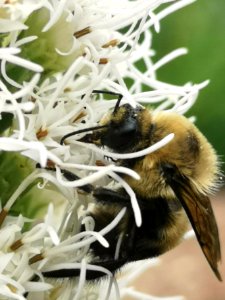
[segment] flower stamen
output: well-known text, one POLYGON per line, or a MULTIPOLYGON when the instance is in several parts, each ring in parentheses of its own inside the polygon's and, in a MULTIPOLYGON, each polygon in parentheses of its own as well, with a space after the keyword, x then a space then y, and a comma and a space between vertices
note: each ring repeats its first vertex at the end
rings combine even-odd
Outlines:
POLYGON ((107 58, 100 58, 99 62, 100 66, 102 64, 103 65, 108 63, 109 61, 109 59, 107 58))
POLYGON ((4 3, 5 4, 15 4, 19 1, 17 0, 5 0, 4 3))
POLYGON ((47 162, 47 164, 46 164, 48 168, 55 168, 55 164, 52 160, 48 159, 47 162))
POLYGON ((102 48, 106 48, 118 46, 117 45, 121 42, 117 39, 112 39, 114 40, 111 40, 103 45, 102 44, 102 48))
POLYGON ((48 130, 46 129, 43 130, 42 127, 37 131, 36 136, 38 140, 42 139, 48 135, 48 130))
POLYGON ((22 239, 19 239, 15 241, 10 247, 10 248, 12 251, 16 251, 18 249, 22 246, 24 245, 22 239))
POLYGON ((10 290, 11 292, 16 294, 18 290, 16 287, 9 283, 8 282, 7 286, 10 290))
POLYGON ((29 259, 29 265, 33 264, 44 259, 44 257, 43 253, 42 253, 35 255, 29 259))
POLYGON ((79 38, 90 33, 91 33, 91 29, 89 26, 85 28, 74 33, 74 37, 78 39, 79 38))
POLYGON ((106 166, 104 162, 100 160, 96 160, 95 164, 97 165, 95 166, 106 166))
POLYGON ((0 226, 1 226, 5 219, 8 213, 8 211, 7 210, 3 208, 0 213, 0 226))
POLYGON ((73 123, 75 123, 80 119, 86 116, 86 113, 83 111, 81 111, 75 118, 73 121, 73 123))

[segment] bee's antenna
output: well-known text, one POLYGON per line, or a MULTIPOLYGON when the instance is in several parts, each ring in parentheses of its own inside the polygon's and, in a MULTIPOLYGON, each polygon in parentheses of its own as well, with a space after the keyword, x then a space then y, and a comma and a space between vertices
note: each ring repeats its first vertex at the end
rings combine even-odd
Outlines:
POLYGON ((123 95, 119 93, 109 91, 97 90, 93 90, 92 93, 97 94, 101 94, 112 95, 118 97, 116 104, 114 108, 113 113, 114 114, 116 113, 119 107, 121 100, 123 97, 123 95))
POLYGON ((86 132, 94 130, 97 130, 108 127, 108 125, 104 125, 100 126, 96 126, 83 129, 71 132, 62 137, 61 141, 60 139, 60 144, 63 145, 63 144, 66 138, 67 139, 69 137, 74 136, 74 135, 86 132))
POLYGON ((113 113, 114 115, 116 113, 119 107, 121 101, 123 97, 123 95, 122 94, 118 94, 118 99, 114 108, 113 113))

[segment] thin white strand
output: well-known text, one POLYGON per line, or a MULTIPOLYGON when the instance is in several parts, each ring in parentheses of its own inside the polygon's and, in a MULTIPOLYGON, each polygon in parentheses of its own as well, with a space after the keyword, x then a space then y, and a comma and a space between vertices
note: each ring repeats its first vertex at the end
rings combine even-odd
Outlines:
POLYGON ((166 64, 174 59, 175 59, 180 56, 185 55, 189 52, 188 51, 186 48, 180 48, 178 49, 177 49, 171 52, 159 60, 152 66, 151 71, 152 72, 156 71, 157 70, 166 64))
MULTIPOLYGON (((131 96, 124 83, 124 82, 123 80, 122 86, 116 82, 113 81, 107 78, 107 79, 104 80, 104 84, 108 85, 108 89, 113 92, 122 94, 124 98, 132 99, 131 98, 131 96)), ((117 76, 119 72, 117 70, 116 76, 117 76)), ((119 75, 120 77, 122 76, 120 75, 119 75)), ((111 100, 109 101, 114 101, 112 100, 111 100)), ((117 101, 116 99, 115 103, 117 101)))
POLYGON ((32 150, 30 149, 35 150, 38 152, 39 152, 40 162, 41 166, 45 168, 48 156, 49 154, 49 158, 54 157, 54 158, 59 164, 61 161, 59 159, 48 151, 46 149, 42 142, 28 142, 14 139, 14 138, 7 137, 3 137, 1 138, 0 139, 0 148, 1 150, 10 151, 22 151, 27 149, 32 150))
POLYGON ((19 186, 9 199, 5 205, 4 208, 6 211, 9 211, 12 206, 18 198, 27 188, 37 177, 37 170, 36 170, 33 172, 28 176, 24 179, 24 180, 19 186))
MULTIPOLYGON (((29 112, 33 110, 35 106, 36 105, 32 102, 26 102, 22 103, 18 103, 18 107, 22 110, 26 112, 29 112)), ((15 111, 15 107, 14 106, 10 104, 7 104, 3 107, 5 108, 0 111, 9 112, 13 112, 15 111)))
POLYGON ((169 6, 162 11, 158 13, 157 18, 158 16, 158 20, 161 20, 170 14, 182 8, 195 2, 197 0, 180 0, 182 1, 177 1, 173 4, 169 6))
POLYGON ((139 103, 144 104, 149 104, 158 103, 164 101, 165 101, 166 97, 165 99, 165 96, 157 96, 155 97, 150 98, 152 99, 148 98, 144 98, 135 100, 139 103))
POLYGON ((147 10, 145 15, 142 18, 138 28, 136 32, 136 35, 133 41, 133 46, 132 44, 130 51, 129 49, 128 54, 127 58, 128 57, 132 54, 133 51, 134 53, 134 50, 140 38, 142 31, 143 33, 143 28, 148 16, 150 12, 147 10))
POLYGON ((13 270, 12 278, 18 278, 17 282, 22 282, 21 279, 22 275, 24 271, 24 265, 26 265, 28 258, 28 256, 26 252, 23 252, 20 259, 20 264, 17 266, 16 267, 14 271, 13 270))
POLYGON ((74 300, 80 300, 85 283, 86 279, 86 274, 87 268, 86 270, 87 265, 86 260, 84 257, 81 262, 80 272, 79 279, 78 287, 76 289, 76 294, 74 298, 74 300))
MULTIPOLYGON (((52 289, 54 288, 53 285, 50 284, 45 282, 39 282, 35 281, 35 282, 28 281, 24 283, 23 283, 25 290, 29 292, 42 292, 47 291, 47 292, 52 289)), ((23 299, 26 300, 26 298, 23 299)))
POLYGON ((47 31, 59 20, 61 16, 63 11, 64 11, 64 7, 65 7, 68 1, 69 0, 61 0, 56 2, 59 2, 56 4, 58 4, 56 8, 54 8, 53 16, 51 16, 49 20, 42 30, 42 32, 46 32, 47 31))
POLYGON ((1 74, 2 76, 5 80, 7 82, 11 85, 14 86, 14 87, 19 89, 22 88, 22 85, 18 83, 9 77, 6 72, 6 62, 7 61, 3 60, 1 62, 1 74))
POLYGON ((33 181, 39 178, 45 178, 53 183, 62 191, 61 187, 57 184, 57 181, 55 181, 55 178, 49 174, 45 173, 40 173, 38 169, 35 169, 30 175, 26 177, 16 190, 12 195, 7 202, 4 207, 5 210, 9 211, 12 206, 20 195, 24 192, 33 181))
MULTIPOLYGON (((122 77, 120 74, 120 72, 118 71, 116 66, 113 66, 112 72, 114 73, 119 83, 120 84, 115 84, 115 86, 117 85, 119 93, 122 86, 123 88, 123 94, 122 92, 124 98, 128 99, 128 100, 132 107, 136 107, 136 103, 135 102, 131 96, 122 77)), ((114 85, 112 81, 111 83, 114 85)))
MULTIPOLYGON (((55 128, 56 128, 62 124, 66 123, 67 122, 82 110, 85 105, 85 104, 82 99, 80 103, 75 106, 74 105, 74 109, 69 111, 69 113, 64 115, 63 117, 59 119, 55 122, 51 124, 48 128, 49 131, 54 129, 55 128)), ((80 127, 79 129, 81 129, 80 127)))
POLYGON ((174 90, 169 91, 169 93, 168 94, 168 90, 167 90, 159 89, 161 90, 156 90, 147 92, 135 93, 137 94, 133 95, 134 99, 136 99, 144 97, 148 97, 161 96, 176 95, 180 96, 184 96, 186 95, 185 91, 181 90, 174 89, 174 90))
POLYGON ((116 296, 115 294, 116 298, 115 300, 120 300, 121 299, 120 294, 120 289, 117 281, 115 277, 113 277, 114 284, 115 290, 116 296))
POLYGON ((108 286, 105 297, 104 296, 104 300, 108 300, 112 289, 113 281, 113 276, 110 276, 110 277, 108 281, 108 286))
MULTIPOLYGON (((197 0, 182 0, 180 1, 176 2, 158 13, 157 16, 158 20, 160 21, 164 18, 170 14, 171 14, 176 11, 186 6, 195 2, 197 0)), ((146 22, 144 27, 143 29, 144 31, 149 29, 154 23, 152 19, 150 19, 150 20, 146 22)), ((132 37, 136 34, 134 33, 130 36, 132 37)))
POLYGON ((4 59, 5 55, 12 54, 10 55, 15 55, 21 52, 21 49, 13 47, 7 47, 5 48, 0 48, 0 59, 4 59))
POLYGON ((127 32, 123 35, 121 35, 121 37, 124 41, 128 40, 126 39, 129 38, 130 35, 134 30, 138 23, 138 20, 134 21, 136 22, 131 23, 131 24, 127 32))
MULTIPOLYGON (((15 46, 18 47, 22 46, 23 45, 33 41, 37 39, 39 37, 35 36, 29 36, 24 38, 23 38, 15 42, 15 46)), ((12 53, 10 54, 15 54, 20 53, 18 52, 16 53, 12 53)))
POLYGON ((57 88, 58 82, 55 80, 57 80, 53 75, 54 80, 52 83, 49 78, 46 78, 42 84, 40 86, 39 90, 32 96, 37 97, 40 95, 44 95, 47 94, 48 96, 48 92, 50 92, 57 88))
POLYGON ((84 98, 83 96, 83 101, 87 101, 88 98, 90 98, 90 95, 92 91, 98 87, 99 83, 101 83, 102 82, 104 78, 106 78, 111 71, 111 64, 109 63, 105 65, 102 70, 100 74, 94 78, 92 82, 91 82, 87 88, 87 94, 86 92, 84 98))
POLYGON ((25 236, 21 238, 21 239, 24 244, 28 244, 28 245, 33 242, 43 239, 43 238, 46 234, 48 231, 47 232, 47 228, 46 224, 42 223, 42 224, 37 225, 34 230, 32 230, 33 235, 31 236, 25 236))
POLYGON ((136 196, 134 192, 130 186, 128 185, 126 181, 121 178, 121 177, 116 174, 112 172, 110 172, 110 176, 119 182, 124 188, 130 197, 132 209, 133 209, 134 216, 137 227, 141 227, 142 223, 142 219, 141 212, 136 196))
POLYGON ((40 74, 38 73, 39 74, 35 74, 28 84, 18 91, 13 94, 12 93, 13 98, 18 99, 24 97, 24 96, 29 94, 34 88, 38 82, 40 78, 40 74))
POLYGON ((155 89, 161 89, 163 88, 168 90, 168 93, 170 93, 170 89, 171 89, 179 91, 183 91, 185 90, 184 87, 174 85, 162 82, 152 78, 150 78, 144 74, 142 73, 132 65, 129 63, 128 62, 131 72, 139 78, 141 79, 142 83, 144 83, 149 86, 155 89))
POLYGON ((59 81, 57 86, 51 97, 47 106, 46 107, 46 111, 51 110, 57 100, 58 95, 60 94, 64 87, 66 85, 70 78, 72 78, 74 74, 79 72, 82 68, 84 64, 86 58, 82 57, 77 58, 67 71, 64 75, 62 79, 59 81))
POLYGON ((45 251, 46 258, 47 257, 52 257, 58 254, 68 252, 74 252, 74 251, 87 246, 96 241, 97 241, 103 246, 108 249, 109 245, 107 241, 99 232, 91 231, 86 231, 81 235, 82 234, 77 234, 74 236, 62 242, 56 247, 50 249, 45 251), (83 237, 85 239, 81 240, 79 240, 83 237))
POLYGON ((159 149, 164 146, 168 143, 174 138, 174 134, 172 133, 171 133, 158 142, 151 146, 143 150, 138 151, 136 152, 123 154, 110 152, 99 148, 95 146, 94 145, 76 141, 72 141, 71 144, 75 144, 80 145, 101 154, 102 155, 117 159, 131 159, 139 157, 145 156, 159 149))
POLYGON ((120 250, 122 243, 124 235, 124 233, 120 233, 120 234, 117 241, 115 253, 114 258, 116 260, 118 260, 120 252, 120 250))
POLYGON ((87 103, 85 104, 86 108, 86 112, 89 118, 89 122, 92 123, 94 122, 95 116, 95 112, 93 108, 92 110, 92 107, 87 103))
POLYGON ((111 223, 109 223, 106 227, 99 231, 99 232, 101 235, 105 235, 109 232, 114 228, 117 226, 117 225, 121 220, 124 216, 126 212, 126 207, 124 207, 124 208, 120 210, 120 211, 111 223))
MULTIPOLYGON (((85 246, 90 244, 96 241, 96 237, 90 237, 86 239, 76 243, 77 244, 71 245, 76 239, 76 236, 62 242, 61 243, 60 245, 49 250, 48 249, 48 253, 52 254, 55 253, 60 252, 59 249, 62 252, 68 250, 72 251, 70 250, 78 249, 85 246)), ((126 210, 125 206, 117 215, 108 225, 97 233, 103 236, 107 234, 109 232, 115 227, 117 226, 117 225, 121 220, 124 217, 126 210)))
POLYGON ((17 82, 13 80, 7 75, 6 70, 6 62, 7 61, 3 60, 1 62, 1 74, 2 76, 5 80, 7 82, 11 85, 19 89, 22 88, 22 85, 17 83, 17 82))
POLYGON ((99 171, 99 170, 107 168, 108 171, 108 167, 111 166, 110 169, 111 170, 115 171, 113 172, 123 173, 128 175, 132 177, 137 180, 141 179, 140 178, 139 174, 133 170, 125 167, 113 165, 103 166, 96 166, 79 164, 71 163, 64 163, 60 164, 61 169, 62 168, 73 168, 85 170, 94 171, 99 171))
POLYGON ((160 31, 160 25, 159 21, 158 16, 151 11, 148 12, 150 13, 148 13, 153 22, 154 30, 155 28, 156 33, 159 33, 160 31))
POLYGON ((0 82, 0 86, 12 103, 13 106, 18 118, 19 124, 19 137, 18 135, 19 140, 22 140, 24 136, 25 132, 25 121, 24 116, 21 110, 19 105, 15 99, 13 97, 6 87, 2 82, 0 82))
POLYGON ((175 111, 180 114, 183 114, 187 112, 194 103, 196 100, 198 95, 198 91, 195 92, 197 93, 191 93, 185 97, 184 97, 178 102, 175 105, 171 110, 171 111, 175 111))
POLYGON ((115 16, 109 20, 107 24, 99 23, 94 26, 94 27, 98 28, 110 28, 114 30, 118 30, 124 27, 128 26, 134 22, 138 19, 142 19, 140 18, 143 17, 143 13, 145 14, 146 11, 151 9, 153 7, 158 5, 160 1, 156 0, 155 1, 151 1, 151 3, 148 2, 150 1, 139 1, 139 5, 137 6, 136 4, 135 9, 127 10, 126 14, 120 14, 119 16, 115 16))
POLYGON ((71 189, 66 188, 58 184, 58 182, 55 176, 51 175, 49 171, 48 172, 43 169, 42 170, 39 174, 38 178, 43 178, 41 179, 49 181, 57 187, 57 188, 65 197, 67 199, 71 202, 72 202, 74 197, 73 196, 73 191, 71 191, 71 189))
MULTIPOLYGON (((80 269, 81 267, 81 263, 59 263, 61 264, 56 264, 53 266, 47 268, 44 272, 55 271, 62 269, 80 269)), ((97 266, 93 264, 87 264, 86 266, 86 270, 97 271, 101 272, 109 276, 112 276, 112 273, 110 271, 103 267, 97 266)))
POLYGON ((68 51, 64 52, 57 48, 55 48, 55 51, 61 56, 68 56, 74 53, 77 49, 77 41, 75 37, 73 37, 73 42, 71 47, 68 51))
POLYGON ((161 105, 157 106, 158 107, 154 109, 154 112, 162 111, 167 109, 169 106, 170 108, 173 103, 170 99, 168 100, 163 102, 161 105))
POLYGON ((140 178, 138 174, 129 168, 117 167, 113 165, 109 165, 101 168, 96 172, 83 178, 72 181, 67 181, 62 179, 62 174, 60 169, 57 165, 56 168, 56 175, 58 182, 62 185, 66 187, 73 187, 73 188, 85 185, 94 182, 108 174, 109 174, 110 171, 119 170, 122 172, 131 176, 138 180, 140 178))
POLYGON ((32 62, 27 60, 20 57, 15 56, 10 54, 7 54, 3 57, 5 58, 1 61, 7 61, 13 64, 15 64, 23 67, 34 72, 43 72, 43 67, 38 64, 32 62))
POLYGON ((193 87, 193 89, 201 90, 202 89, 206 87, 210 82, 210 80, 206 80, 204 81, 199 84, 195 84, 193 87))

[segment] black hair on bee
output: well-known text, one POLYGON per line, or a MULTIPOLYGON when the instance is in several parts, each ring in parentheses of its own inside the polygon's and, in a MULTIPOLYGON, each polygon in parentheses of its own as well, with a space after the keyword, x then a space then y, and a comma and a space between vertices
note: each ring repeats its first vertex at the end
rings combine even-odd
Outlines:
MULTIPOLYGON (((96 188, 91 185, 83 186, 84 190, 92 192, 97 204, 94 210, 91 214, 96 224, 95 230, 99 231, 111 221, 123 207, 127 207, 126 215, 114 229, 104 237, 110 242, 110 248, 105 248, 97 242, 92 243, 90 250, 93 256, 92 264, 107 268, 113 273, 127 263, 158 256, 173 248, 180 243, 187 229, 190 221, 199 244, 208 262, 217 278, 221 281, 221 276, 218 270, 218 263, 221 258, 220 243, 217 225, 209 197, 210 193, 216 189, 219 177, 219 166, 216 153, 208 141, 196 127, 186 118, 174 112, 163 111, 159 112, 151 111, 138 105, 134 108, 129 104, 118 105, 122 97, 121 94, 114 109, 101 119, 98 126, 71 133, 62 138, 61 143, 69 137, 78 133, 93 131, 79 140, 81 141, 109 147, 112 151, 122 153, 136 152, 152 145, 171 133, 175 134, 173 140, 163 147, 152 153, 138 158, 117 160, 117 165, 129 167, 138 173, 141 179, 139 181, 126 175, 120 174, 135 192, 142 215, 142 225, 137 227, 134 220, 134 216, 129 197, 123 189, 112 190, 101 187, 96 188), (122 236, 119 254, 115 259, 117 240, 122 236)), ((42 274, 47 277, 66 277, 79 276, 79 271, 72 269, 63 269, 52 271, 47 271, 42 274)), ((88 270, 86 275, 87 279, 97 279, 105 274, 88 270)), ((63 170, 64 176, 69 180, 77 179, 70 172, 63 170)))

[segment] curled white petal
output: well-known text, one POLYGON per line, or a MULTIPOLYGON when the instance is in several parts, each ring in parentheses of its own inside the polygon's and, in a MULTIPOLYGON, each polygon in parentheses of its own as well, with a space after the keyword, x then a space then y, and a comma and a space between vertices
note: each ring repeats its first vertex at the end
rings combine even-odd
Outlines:
POLYGON ((86 144, 82 142, 74 141, 73 141, 70 143, 81 145, 87 148, 106 156, 111 157, 117 159, 130 159, 147 155, 159 149, 164 146, 168 143, 174 138, 174 134, 172 133, 153 145, 143 150, 138 151, 133 153, 126 153, 126 154, 110 152, 102 149, 100 149, 95 146, 90 144, 86 144))
POLYGON ((134 216, 137 227, 140 227, 142 224, 142 220, 141 211, 135 194, 131 187, 120 177, 116 174, 112 172, 110 172, 110 175, 116 180, 121 183, 121 184, 124 188, 130 197, 132 208, 133 208, 134 216))
POLYGON ((35 63, 29 61, 25 59, 18 57, 14 55, 9 54, 5 54, 4 57, 1 58, 5 60, 3 61, 7 61, 14 64, 18 65, 35 72, 43 72, 43 67, 35 63))
POLYGON ((123 173, 128 175, 132 177, 137 180, 141 179, 140 178, 139 174, 137 173, 133 170, 125 167, 113 165, 103 166, 96 166, 86 165, 71 163, 61 163, 60 166, 62 168, 71 168, 87 170, 94 171, 104 170, 107 172, 111 170, 115 171, 113 172, 123 173))
POLYGON ((105 167, 99 168, 99 171, 96 172, 81 179, 76 180, 72 181, 67 181, 62 179, 62 175, 60 170, 57 166, 56 169, 56 175, 59 182, 61 184, 64 186, 71 187, 77 187, 82 186, 86 184, 92 183, 96 181, 104 176, 113 170, 118 170, 121 172, 126 173, 131 176, 137 178, 135 179, 140 179, 139 175, 135 172, 129 169, 120 167, 115 167, 114 165, 110 165, 105 167))
MULTIPOLYGON (((52 271, 62 269, 80 269, 81 267, 81 263, 63 263, 59 264, 52 266, 45 270, 43 271, 52 271)), ((86 266, 86 270, 90 270, 99 271, 109 276, 112 276, 112 273, 105 268, 98 266, 93 265, 95 264, 87 264, 86 266)))
POLYGON ((83 259, 81 262, 80 272, 79 281, 76 294, 74 298, 74 300, 79 300, 82 293, 83 288, 84 288, 86 276, 87 266, 86 259, 83 259))

